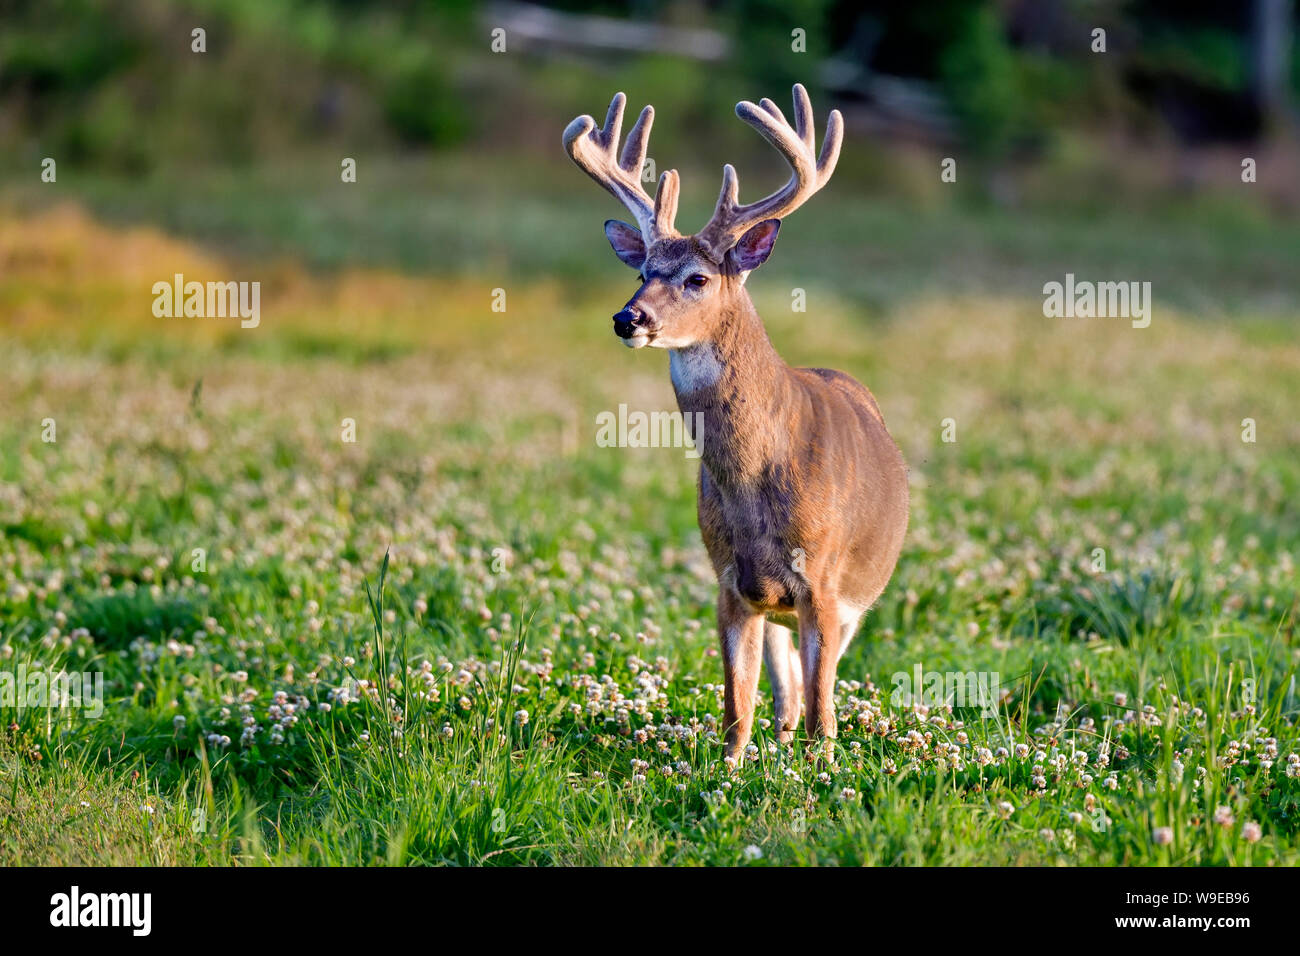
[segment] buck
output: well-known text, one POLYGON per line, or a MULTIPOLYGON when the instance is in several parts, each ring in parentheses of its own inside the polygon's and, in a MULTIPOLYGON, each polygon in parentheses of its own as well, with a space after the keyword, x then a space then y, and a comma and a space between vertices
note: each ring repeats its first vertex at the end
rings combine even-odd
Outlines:
POLYGON ((619 260, 638 271, 642 286, 613 318, 615 334, 629 347, 668 349, 670 374, 678 405, 702 451, 698 483, 698 521, 719 586, 717 620, 725 677, 725 756, 741 761, 751 736, 761 659, 771 684, 779 740, 791 741, 802 712, 807 736, 829 738, 837 734, 833 694, 838 661, 893 573, 907 528, 908 486, 905 464, 870 391, 844 372, 815 368, 792 368, 778 355, 744 286, 748 275, 770 257, 782 220, 826 184, 836 167, 844 131, 839 111, 831 111, 820 155, 816 154, 812 108, 805 89, 794 86, 794 127, 771 100, 738 103, 735 113, 760 133, 787 161, 793 172, 785 186, 760 201, 740 205, 737 174, 731 164, 724 165, 721 192, 710 221, 694 236, 675 231, 680 181, 675 169, 662 173, 653 202, 640 183, 654 112, 646 105, 617 154, 626 97, 618 92, 600 129, 590 115, 578 116, 565 130, 562 141, 573 162, 628 207, 636 226, 609 219, 605 233, 619 260), (791 626, 798 628, 799 649, 793 647, 791 626))

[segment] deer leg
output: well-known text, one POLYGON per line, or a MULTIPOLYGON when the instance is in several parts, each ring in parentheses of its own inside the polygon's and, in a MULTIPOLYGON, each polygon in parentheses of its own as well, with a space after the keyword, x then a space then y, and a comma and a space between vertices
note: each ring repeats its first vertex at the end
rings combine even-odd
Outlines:
POLYGON ((797 655, 794 650, 791 631, 786 627, 769 621, 764 624, 764 663, 772 690, 778 740, 783 743, 791 742, 800 717, 802 705, 802 672, 797 655))
POLYGON ((809 737, 835 737, 837 731, 833 697, 834 685, 841 642, 841 628, 837 602, 832 599, 812 599, 799 609, 799 641, 804 673, 805 730, 809 737))
POLYGON ((723 659, 725 687, 724 704, 725 755, 739 762, 743 759, 744 751, 750 741, 761 662, 764 627, 764 617, 753 612, 737 595, 724 585, 720 592, 718 611, 718 627, 723 659))

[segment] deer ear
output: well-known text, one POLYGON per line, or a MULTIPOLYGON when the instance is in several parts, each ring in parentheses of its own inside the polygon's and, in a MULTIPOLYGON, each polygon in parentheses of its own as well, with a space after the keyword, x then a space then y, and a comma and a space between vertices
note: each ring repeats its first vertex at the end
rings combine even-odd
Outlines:
POLYGON ((780 225, 780 219, 767 219, 756 224, 747 231, 734 246, 730 253, 738 271, 746 273, 756 268, 765 262, 773 249, 780 225))
POLYGON ((611 219, 606 221, 604 227, 606 235, 617 257, 625 264, 638 270, 643 266, 646 256, 646 248, 641 234, 638 229, 623 222, 611 219))

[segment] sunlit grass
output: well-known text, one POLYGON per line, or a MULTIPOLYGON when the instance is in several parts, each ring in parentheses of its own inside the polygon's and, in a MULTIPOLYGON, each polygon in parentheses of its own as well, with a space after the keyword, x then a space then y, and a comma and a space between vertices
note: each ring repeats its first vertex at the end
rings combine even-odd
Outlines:
POLYGON ((694 464, 678 450, 596 448, 595 415, 622 402, 648 410, 673 408, 664 357, 619 348, 607 318, 634 286, 630 276, 581 286, 483 273, 442 279, 363 269, 320 275, 285 261, 232 260, 151 229, 114 230, 71 208, 0 221, 0 341, 7 371, 0 385, 0 662, 103 672, 108 697, 102 719, 0 706, 0 861, 9 862, 466 863, 1300 863, 1295 621, 1300 520, 1300 347, 1265 313, 1215 323, 1158 300, 1151 329, 1133 330, 1125 320, 1045 320, 1040 302, 1017 295, 914 293, 874 316, 826 283, 809 284, 808 313, 794 313, 780 272, 749 281, 777 345, 792 362, 844 367, 872 387, 911 466, 914 511, 900 569, 840 668, 841 743, 834 766, 814 765, 758 727, 756 758, 734 773, 720 759, 721 675, 712 628, 714 587, 694 524, 694 464), (261 278, 263 324, 254 330, 223 319, 155 319, 150 286, 180 270, 190 278, 261 278), (997 672, 1008 694, 994 719, 964 708, 919 714, 890 700, 894 676, 924 670, 997 672), (42 442, 44 419, 55 419, 58 442, 42 442), (941 441, 943 419, 955 420, 957 442, 941 441), (1257 442, 1242 442, 1244 418, 1256 421, 1257 442), (492 311, 493 289, 506 289, 506 312, 492 311), (343 442, 343 419, 356 421, 356 443, 343 442))

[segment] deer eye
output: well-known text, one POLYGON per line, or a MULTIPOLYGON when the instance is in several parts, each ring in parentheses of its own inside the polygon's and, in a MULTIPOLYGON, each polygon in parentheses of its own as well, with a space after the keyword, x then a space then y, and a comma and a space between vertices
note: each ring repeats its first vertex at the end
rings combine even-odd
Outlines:
POLYGON ((706 286, 708 282, 708 277, 702 274, 694 274, 686 280, 686 285, 698 288, 706 286))

